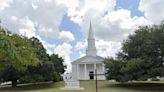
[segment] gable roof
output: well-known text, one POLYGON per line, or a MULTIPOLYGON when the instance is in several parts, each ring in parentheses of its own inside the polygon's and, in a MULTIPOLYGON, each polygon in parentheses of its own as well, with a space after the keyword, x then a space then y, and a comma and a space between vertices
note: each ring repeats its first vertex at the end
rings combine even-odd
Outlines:
POLYGON ((104 59, 103 57, 97 56, 86 56, 82 57, 70 63, 75 64, 80 64, 83 63, 81 64, 85 63, 89 63, 87 64, 92 63, 102 63, 104 59))

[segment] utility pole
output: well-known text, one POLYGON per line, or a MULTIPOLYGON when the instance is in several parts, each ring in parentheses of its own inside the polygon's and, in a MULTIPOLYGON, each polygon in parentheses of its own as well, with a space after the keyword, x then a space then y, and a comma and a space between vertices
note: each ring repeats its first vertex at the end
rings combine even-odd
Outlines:
POLYGON ((97 74, 97 69, 95 69, 95 73, 92 75, 95 76, 95 82, 96 88, 96 92, 98 92, 98 85, 97 76, 101 76, 106 74, 105 73, 103 74, 97 74))
POLYGON ((95 74, 96 86, 96 92, 98 92, 98 88, 97 81, 97 69, 95 69, 95 74))

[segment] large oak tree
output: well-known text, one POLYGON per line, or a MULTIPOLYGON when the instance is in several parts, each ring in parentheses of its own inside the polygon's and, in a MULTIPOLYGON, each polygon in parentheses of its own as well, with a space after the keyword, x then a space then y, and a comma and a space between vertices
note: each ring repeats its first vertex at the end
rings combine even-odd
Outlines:
POLYGON ((8 30, 1 27, 0 28, 0 72, 1 70, 0 77, 1 81, 12 81, 12 86, 16 86, 17 85, 17 81, 20 77, 21 73, 26 70, 29 65, 37 66, 36 65, 40 62, 36 56, 35 50, 32 46, 32 41, 27 38, 23 36, 18 35, 10 32, 8 30))
MULTIPOLYGON (((117 74, 120 78, 120 81, 139 80, 145 80, 149 78, 155 78, 156 76, 160 76, 160 77, 164 76, 164 22, 160 22, 162 23, 160 25, 146 26, 142 26, 137 29, 134 34, 129 35, 128 39, 125 40, 122 45, 123 45, 121 52, 118 53, 116 61, 120 60, 118 61, 124 62, 124 64, 120 70, 116 70, 114 71, 119 71, 121 74, 121 78, 119 73, 114 75, 117 76, 117 74)), ((108 76, 112 76, 108 78, 111 79, 113 78, 111 73, 109 69, 108 75, 109 74, 108 76)), ((109 59, 106 61, 110 62, 111 60, 109 59)), ((107 64, 106 66, 108 66, 107 64)), ((109 66, 108 68, 110 68, 109 66)), ((116 79, 115 77, 114 79, 116 79)))

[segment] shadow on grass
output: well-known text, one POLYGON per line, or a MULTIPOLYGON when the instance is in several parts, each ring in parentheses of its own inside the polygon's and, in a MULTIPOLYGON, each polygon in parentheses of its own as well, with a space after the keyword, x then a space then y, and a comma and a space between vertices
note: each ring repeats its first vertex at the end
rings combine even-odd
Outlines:
POLYGON ((40 90, 44 89, 55 88, 59 86, 60 85, 55 85, 58 83, 43 83, 41 84, 36 84, 26 85, 15 87, 8 87, 0 88, 0 92, 3 91, 1 92, 6 91, 10 91, 8 90, 17 91, 30 90, 40 90))
POLYGON ((164 92, 164 83, 117 83, 115 84, 108 84, 107 86, 111 88, 111 87, 114 88, 120 88, 127 89, 136 90, 147 91, 160 92, 164 92))

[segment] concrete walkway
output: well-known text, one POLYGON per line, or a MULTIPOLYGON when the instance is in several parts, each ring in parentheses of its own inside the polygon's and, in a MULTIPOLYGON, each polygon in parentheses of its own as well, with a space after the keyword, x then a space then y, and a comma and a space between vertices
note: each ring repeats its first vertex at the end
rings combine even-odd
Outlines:
MULTIPOLYGON (((17 86, 21 86, 32 85, 43 84, 48 83, 52 83, 52 81, 47 81, 49 82, 42 82, 30 83, 18 84, 17 85, 17 86)), ((0 85, 0 88, 4 88, 11 87, 13 86, 11 84, 7 84, 5 85, 0 85)))

